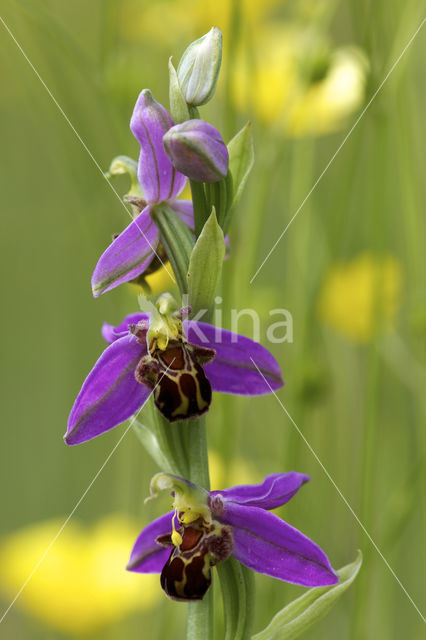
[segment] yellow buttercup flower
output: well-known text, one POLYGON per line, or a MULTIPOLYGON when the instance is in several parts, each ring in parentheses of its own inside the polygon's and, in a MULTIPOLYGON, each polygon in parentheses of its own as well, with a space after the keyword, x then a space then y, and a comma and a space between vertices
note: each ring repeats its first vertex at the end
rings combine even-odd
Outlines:
POLYGON ((275 26, 259 30, 253 49, 254 59, 242 52, 234 67, 233 89, 235 102, 241 110, 253 109, 258 117, 265 122, 284 129, 288 136, 322 135, 337 130, 343 126, 347 118, 361 106, 364 97, 367 67, 366 59, 358 49, 348 47, 332 50, 316 32, 295 25, 275 26))
MULTIPOLYGON (((121 515, 115 515, 103 519, 90 529, 72 519, 56 540, 16 601, 16 605, 51 627, 65 633, 77 636, 95 631, 120 619, 132 610, 151 608, 160 596, 158 576, 133 574, 126 570, 131 544, 139 529, 121 515)), ((50 520, 30 525, 8 536, 0 545, 0 590, 5 598, 12 600, 42 556, 64 522, 64 518, 50 520)))
POLYGON ((333 266, 325 278, 318 302, 318 313, 324 322, 345 336, 357 342, 365 342, 370 340, 381 330, 386 330, 392 327, 400 300, 402 276, 400 263, 393 257, 389 256, 383 258, 367 252, 360 255, 350 262, 333 266))

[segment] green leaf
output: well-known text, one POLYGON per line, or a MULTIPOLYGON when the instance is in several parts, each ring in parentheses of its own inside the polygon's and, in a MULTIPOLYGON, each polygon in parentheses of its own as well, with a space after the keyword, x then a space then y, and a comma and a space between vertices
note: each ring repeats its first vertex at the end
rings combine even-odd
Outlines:
POLYGON ((214 303, 214 298, 221 274, 223 260, 225 252, 224 236, 222 230, 217 221, 215 209, 213 206, 212 211, 199 236, 190 257, 187 279, 188 283, 189 304, 194 315, 202 309, 207 309, 207 316, 202 317, 208 320, 213 311, 214 303))
POLYGON ((213 206, 215 208, 217 220, 222 229, 226 226, 230 204, 232 204, 232 178, 229 170, 226 178, 214 183, 205 184, 205 188, 208 211, 210 212, 213 206))
POLYGON ((224 609, 225 625, 225 635, 224 640, 248 640, 250 637, 250 630, 253 616, 254 606, 254 573, 239 563, 236 559, 231 556, 228 560, 217 565, 217 569, 220 581, 224 609))
POLYGON ((133 419, 132 426, 138 438, 159 468, 170 472, 173 466, 170 462, 167 456, 161 449, 159 442, 156 436, 149 427, 139 421, 139 420, 133 419))
POLYGON ((356 560, 352 563, 344 567, 337 572, 340 578, 339 583, 333 586, 312 588, 278 612, 267 627, 259 633, 253 636, 251 640, 292 640, 298 637, 327 614, 341 595, 347 590, 357 576, 362 563, 362 554, 359 550, 356 560))
POLYGON ((158 228, 161 242, 169 259, 173 269, 176 280, 182 295, 188 293, 188 288, 186 276, 189 266, 189 262, 194 243, 192 234, 188 227, 180 218, 172 208, 165 203, 160 203, 152 208, 151 215, 158 228))
POLYGON ((248 176, 254 164, 254 149, 252 132, 251 127, 251 122, 248 122, 234 137, 227 145, 230 159, 229 164, 229 168, 232 175, 233 185, 233 191, 232 208, 235 208, 239 201, 243 192, 248 176))
POLYGON ((190 115, 187 104, 183 95, 175 69, 170 58, 169 61, 169 93, 170 111, 172 119, 175 124, 178 124, 190 119, 190 115))
POLYGON ((143 411, 143 423, 139 419, 133 419, 132 425, 137 437, 158 466, 163 471, 173 473, 183 477, 187 477, 189 471, 186 458, 186 454, 183 440, 185 435, 181 427, 181 423, 175 423, 171 429, 170 424, 160 413, 155 406, 151 395, 143 411))

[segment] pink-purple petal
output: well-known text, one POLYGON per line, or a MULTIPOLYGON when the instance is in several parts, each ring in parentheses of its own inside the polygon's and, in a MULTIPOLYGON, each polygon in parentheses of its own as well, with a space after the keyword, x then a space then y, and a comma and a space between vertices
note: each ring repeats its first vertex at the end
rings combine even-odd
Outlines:
POLYGON ((139 312, 135 312, 135 313, 127 315, 123 321, 119 325, 115 326, 108 323, 104 323, 102 327, 102 336, 106 342, 111 343, 127 334, 129 330, 129 325, 144 321, 148 324, 150 315, 151 314, 139 312))
POLYGON ((272 510, 288 502, 298 491, 302 485, 310 480, 309 476, 292 471, 287 473, 280 473, 268 475, 261 484, 253 485, 243 485, 237 486, 221 491, 211 491, 212 496, 218 495, 222 496, 223 502, 232 501, 241 505, 258 507, 263 509, 272 510))
POLYGON ((150 215, 150 208, 148 205, 108 247, 99 259, 92 277, 92 289, 94 297, 98 297, 99 295, 135 278, 143 272, 153 259, 158 245, 159 237, 157 228, 150 215))
POLYGON ((169 202, 169 206, 177 213, 182 220, 191 230, 195 230, 194 216, 193 209, 193 205, 191 200, 185 200, 181 199, 169 202))
POLYGON ((91 439, 111 429, 126 420, 138 411, 149 395, 150 390, 136 381, 134 374, 135 369, 140 359, 144 354, 144 349, 137 341, 134 336, 127 335, 112 343, 103 353, 86 379, 70 413, 65 441, 71 446, 91 439))
POLYGON ((212 348, 216 351, 215 359, 204 367, 205 373, 209 380, 214 391, 243 395, 263 395, 279 389, 284 383, 281 376, 281 370, 276 360, 268 350, 258 343, 248 338, 202 322, 189 321, 184 324, 188 339, 190 343, 212 348))
POLYGON ((221 519, 224 523, 233 527, 234 543, 234 550, 233 554, 242 564, 255 571, 292 583, 310 587, 331 585, 338 582, 338 578, 334 572, 324 552, 312 541, 296 529, 292 527, 270 512, 254 507, 241 506, 233 502, 226 502, 226 510, 221 519))
POLYGON ((174 169, 164 150, 162 141, 165 133, 173 126, 173 122, 165 108, 154 99, 150 91, 146 89, 139 94, 131 119, 130 127, 133 134, 140 144, 141 148, 138 165, 138 177, 145 199, 151 204, 175 198, 179 195, 185 184, 187 178, 174 169))
POLYGON ((168 535, 172 533, 172 518, 175 512, 171 511, 153 521, 144 528, 138 537, 133 547, 127 568, 127 570, 140 573, 161 573, 162 570, 170 555, 171 549, 160 545, 156 541, 157 537, 168 535))

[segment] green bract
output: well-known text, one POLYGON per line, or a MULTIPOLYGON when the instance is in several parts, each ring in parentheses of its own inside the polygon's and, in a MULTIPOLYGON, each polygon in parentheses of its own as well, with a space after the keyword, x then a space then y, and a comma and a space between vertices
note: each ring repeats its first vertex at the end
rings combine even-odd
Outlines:
POLYGON ((249 174, 254 164, 254 151, 252 131, 251 126, 251 122, 248 122, 231 140, 227 145, 229 154, 229 169, 233 178, 233 193, 232 208, 237 205, 241 197, 249 174))
POLYGON ((311 626, 316 623, 328 613, 338 599, 352 583, 356 577, 362 564, 362 554, 359 550, 356 560, 350 564, 337 571, 341 581, 332 587, 317 587, 309 589, 306 593, 292 602, 275 615, 271 622, 264 630, 252 637, 252 640, 295 640, 311 626))
POLYGON ((178 80, 177 74, 170 57, 169 62, 169 91, 170 113, 175 124, 181 123, 190 119, 190 116, 187 104, 178 80))
POLYGON ((187 279, 188 281, 189 304, 192 308, 192 312, 195 313, 202 309, 206 309, 208 313, 205 320, 210 321, 214 305, 214 298, 217 287, 220 280, 222 269, 222 264, 225 252, 225 246, 223 233, 221 228, 218 224, 216 217, 215 209, 213 208, 212 213, 205 224, 192 252, 190 259, 187 279))

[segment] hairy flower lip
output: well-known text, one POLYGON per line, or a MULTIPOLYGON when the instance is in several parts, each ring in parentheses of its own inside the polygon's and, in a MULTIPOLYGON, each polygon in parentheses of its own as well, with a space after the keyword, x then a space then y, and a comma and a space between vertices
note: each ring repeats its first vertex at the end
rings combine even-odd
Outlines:
MULTIPOLYGON (((231 528, 233 544, 233 556, 243 564, 255 571, 296 584, 307 586, 327 586, 338 582, 338 578, 321 548, 299 531, 268 511, 284 504, 296 494, 302 485, 309 481, 308 475, 293 472, 268 475, 260 485, 242 485, 219 491, 210 491, 208 504, 211 511, 212 522, 231 528)), ((161 537, 171 534, 173 511, 153 521, 141 532, 134 545, 127 568, 128 570, 143 573, 159 573, 164 570, 164 566, 170 559, 167 551, 158 541, 161 537)))
MULTIPOLYGON (((136 381, 135 370, 139 362, 147 353, 146 341, 139 341, 129 330, 129 325, 137 325, 139 321, 146 327, 151 315, 144 313, 135 313, 128 316, 116 327, 104 323, 102 329, 102 334, 109 345, 100 357, 86 379, 70 413, 65 441, 70 445, 78 444, 91 439, 111 429, 137 413, 151 392, 150 388, 136 381)), ((214 361, 201 366, 213 391, 233 394, 254 396, 267 394, 280 388, 283 384, 279 365, 267 349, 250 339, 202 322, 184 321, 183 325, 187 343, 200 350, 207 347, 216 351, 214 361)))

